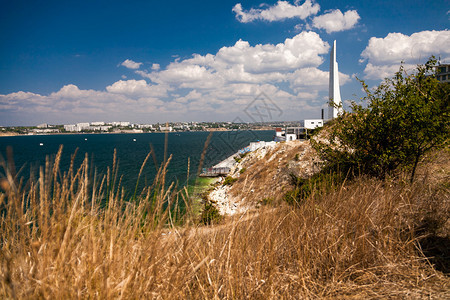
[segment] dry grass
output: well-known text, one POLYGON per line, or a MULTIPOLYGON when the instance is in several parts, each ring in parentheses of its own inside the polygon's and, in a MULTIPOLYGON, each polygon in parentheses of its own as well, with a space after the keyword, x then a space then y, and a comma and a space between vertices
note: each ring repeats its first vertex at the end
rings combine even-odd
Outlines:
POLYGON ((248 202, 255 202, 252 206, 263 199, 270 199, 271 202, 280 202, 283 196, 290 188, 291 174, 301 178, 307 178, 320 168, 316 165, 318 159, 308 141, 301 141, 297 140, 289 143, 280 143, 276 145, 274 149, 271 149, 266 152, 261 149, 253 153, 250 153, 242 160, 241 165, 245 168, 245 172, 240 175, 237 169, 233 176, 239 176, 238 181, 234 183, 229 193, 236 198, 240 199, 244 199, 248 202))
POLYGON ((229 218, 221 226, 201 227, 193 225, 194 216, 188 212, 182 215, 176 207, 187 201, 171 187, 165 190, 163 183, 167 164, 161 168, 155 183, 137 196, 138 201, 134 202, 123 199, 115 163, 104 179, 94 183, 88 176, 88 159, 78 168, 61 175, 58 166, 60 154, 53 163, 48 162, 36 180, 26 185, 18 184, 6 163, 2 163, 5 171, 0 198, 2 212, 0 227, 1 241, 0 264, 0 298, 101 298, 214 299, 351 298, 450 298, 450 279, 432 266, 433 261, 427 260, 420 250, 421 241, 433 234, 448 239, 448 233, 444 230, 449 214, 448 173, 438 177, 428 176, 424 170, 422 178, 413 185, 362 178, 339 187, 337 191, 320 197, 313 193, 301 206, 262 207, 259 211, 229 218), (432 232, 422 228, 431 218, 436 220, 441 231, 432 232))

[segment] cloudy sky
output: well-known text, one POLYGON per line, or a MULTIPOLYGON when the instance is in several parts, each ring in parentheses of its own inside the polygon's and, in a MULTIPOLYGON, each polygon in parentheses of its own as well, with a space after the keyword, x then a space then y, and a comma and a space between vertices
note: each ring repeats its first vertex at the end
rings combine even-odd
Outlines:
POLYGON ((339 65, 342 99, 357 100, 363 95, 357 77, 374 86, 397 70, 402 60, 409 69, 419 63, 424 63, 431 54, 440 57, 442 62, 450 63, 450 6, 447 0, 420 1, 408 0, 351 1, 299 0, 280 1, 202 0, 181 1, 123 0, 59 1, 0 0, 0 126, 35 125, 40 123, 65 124, 90 121, 129 121, 139 123, 151 123, 171 121, 250 121, 244 112, 261 94, 280 109, 265 120, 300 120, 306 118, 319 118, 328 96, 329 54, 333 40, 337 40, 337 58, 339 65))

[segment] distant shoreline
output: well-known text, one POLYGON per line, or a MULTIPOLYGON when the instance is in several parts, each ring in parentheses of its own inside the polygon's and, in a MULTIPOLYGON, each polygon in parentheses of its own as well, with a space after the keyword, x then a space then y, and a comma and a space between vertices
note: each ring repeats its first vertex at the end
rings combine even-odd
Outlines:
POLYGON ((161 133, 178 134, 196 132, 221 132, 244 131, 273 131, 276 129, 258 129, 236 130, 215 130, 193 131, 182 131, 176 132, 178 131, 164 132, 163 131, 157 132, 75 132, 53 133, 49 133, 27 134, 22 134, 11 132, 0 132, 0 137, 27 136, 38 136, 61 135, 79 135, 86 134, 90 135, 109 134, 150 134, 161 133))
POLYGON ((0 137, 5 137, 16 136, 20 136, 21 134, 10 132, 1 132, 0 135, 0 137))

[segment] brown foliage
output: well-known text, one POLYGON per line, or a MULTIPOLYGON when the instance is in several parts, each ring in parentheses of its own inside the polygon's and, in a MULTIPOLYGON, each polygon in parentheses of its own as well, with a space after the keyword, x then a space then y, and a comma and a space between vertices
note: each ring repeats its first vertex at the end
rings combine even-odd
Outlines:
MULTIPOLYGON (((7 174, 8 190, 0 194, 2 213, 0 227, 1 241, 0 264, 0 298, 109 298, 219 299, 342 298, 420 298, 424 297, 449 298, 449 279, 433 267, 420 250, 422 239, 433 234, 448 239, 445 222, 433 233, 429 230, 419 231, 426 215, 440 221, 448 217, 448 172, 435 180, 423 172, 422 179, 411 185, 401 182, 392 182, 363 178, 343 185, 336 191, 319 197, 314 193, 299 207, 284 206, 264 207, 257 211, 227 219, 223 225, 213 227, 193 226, 187 213, 182 227, 174 225, 175 216, 163 208, 163 203, 175 203, 180 194, 165 190, 156 184, 151 188, 160 190, 152 199, 148 190, 141 194, 137 203, 125 201, 119 188, 106 179, 90 192, 87 188, 87 160, 79 169, 59 178, 56 163, 42 169, 38 180, 25 189, 21 187, 7 174), (107 204, 97 201, 107 190, 109 195, 107 204), (439 213, 429 215, 438 208, 439 213)), ((116 170, 112 167, 109 178, 113 178, 116 170)), ((247 166, 246 175, 253 167, 247 166)))

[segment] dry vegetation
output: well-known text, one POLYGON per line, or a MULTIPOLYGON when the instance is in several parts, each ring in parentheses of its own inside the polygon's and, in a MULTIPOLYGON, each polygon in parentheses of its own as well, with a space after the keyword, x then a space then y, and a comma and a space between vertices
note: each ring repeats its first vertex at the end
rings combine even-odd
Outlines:
POLYGON ((291 174, 301 178, 306 178, 319 170, 318 159, 308 141, 302 141, 298 140, 287 143, 279 143, 274 148, 264 149, 259 149, 243 158, 239 166, 235 171, 233 175, 239 177, 238 181, 230 188, 230 193, 233 197, 245 200, 248 205, 268 198, 272 202, 279 202, 286 191, 290 188, 291 174), (240 173, 241 168, 244 168, 245 172, 240 173))
MULTIPOLYGON (((114 164, 105 179, 90 183, 87 160, 77 169, 61 174, 58 167, 59 155, 41 171, 37 179, 28 184, 19 184, 14 178, 14 170, 4 162, 5 176, 2 181, 0 232, 0 298, 105 298, 210 299, 351 298, 450 298, 450 281, 448 277, 449 205, 449 155, 447 149, 438 155, 439 162, 432 161, 423 166, 420 178, 412 185, 399 181, 380 181, 364 177, 337 187, 335 192, 325 194, 320 188, 299 206, 263 206, 258 210, 226 219, 220 226, 200 226, 189 209, 190 202, 172 188, 163 189, 165 169, 161 169, 154 184, 137 196, 137 202, 123 198, 114 164), (182 204, 188 206, 184 215, 179 208, 182 204), (427 260, 425 253, 435 256, 427 260)), ((253 186, 253 196, 247 195, 249 202, 262 197, 258 175, 276 180, 271 166, 255 160, 247 165, 235 187, 253 186)), ((286 161, 278 161, 286 166, 296 160, 295 153, 302 153, 302 144, 295 150, 286 149, 286 161)), ((282 190, 288 183, 278 182, 282 190)))

